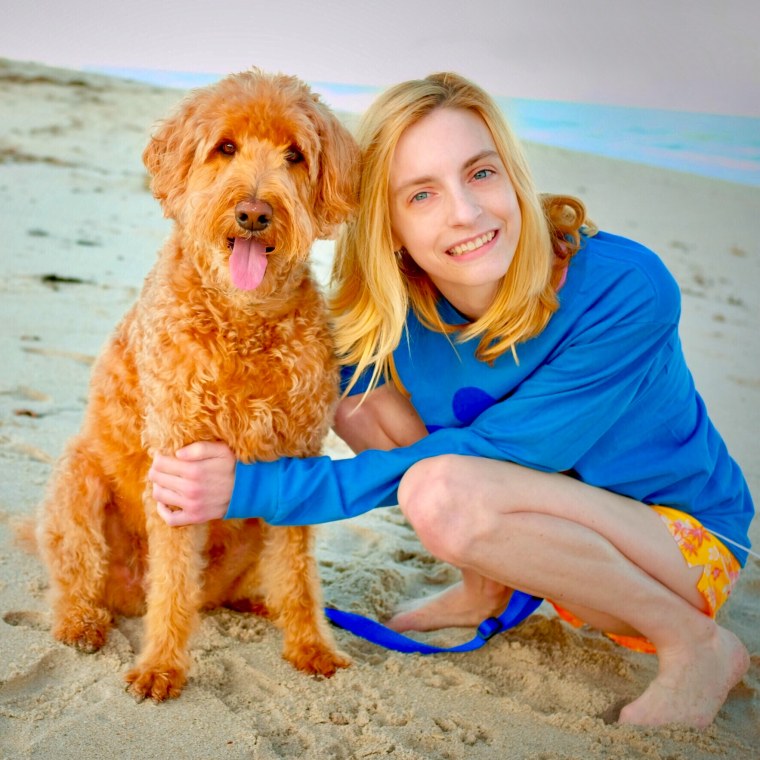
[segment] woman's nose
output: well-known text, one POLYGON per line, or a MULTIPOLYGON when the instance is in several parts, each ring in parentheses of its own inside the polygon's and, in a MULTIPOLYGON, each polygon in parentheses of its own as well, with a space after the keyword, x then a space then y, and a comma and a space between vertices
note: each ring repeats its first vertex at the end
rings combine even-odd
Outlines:
POLYGON ((449 202, 449 222, 453 225, 458 226, 470 224, 481 214, 481 208, 478 198, 466 187, 454 188, 450 195, 449 202))

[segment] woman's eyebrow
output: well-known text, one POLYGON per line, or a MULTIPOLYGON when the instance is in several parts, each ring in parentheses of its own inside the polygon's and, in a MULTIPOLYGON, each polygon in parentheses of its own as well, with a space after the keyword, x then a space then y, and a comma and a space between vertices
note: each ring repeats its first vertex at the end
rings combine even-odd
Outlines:
MULTIPOLYGON (((496 150, 489 149, 481 151, 465 161, 462 167, 465 170, 485 159, 500 159, 496 150)), ((426 175, 407 180, 395 188, 392 192, 397 193, 402 192, 409 188, 419 185, 427 184, 435 180, 434 175, 426 175)))
POLYGON ((499 154, 494 149, 487 149, 480 152, 465 162, 462 168, 466 169, 479 162, 485 159, 495 159, 499 160, 499 154))
POLYGON ((395 193, 400 193, 409 188, 419 185, 427 184, 434 181, 434 177, 431 175, 423 176, 411 179, 396 187, 393 191, 395 193))

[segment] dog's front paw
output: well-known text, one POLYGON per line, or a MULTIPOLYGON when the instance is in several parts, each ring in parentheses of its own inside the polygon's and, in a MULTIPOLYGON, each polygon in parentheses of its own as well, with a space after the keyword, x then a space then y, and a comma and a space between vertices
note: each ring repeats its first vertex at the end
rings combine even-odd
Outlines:
POLYGON ((343 653, 323 645, 306 645, 308 646, 293 647, 283 652, 283 657, 299 670, 309 674, 330 677, 340 668, 348 667, 351 663, 350 658, 343 653))
POLYGON ((108 610, 96 608, 89 608, 85 610, 80 609, 73 611, 56 621, 53 627, 53 636, 58 640, 83 652, 92 653, 101 649, 105 643, 112 623, 112 617, 108 610))
POLYGON ((176 698, 181 692, 186 681, 186 671, 178 667, 166 667, 145 665, 141 666, 137 665, 125 677, 128 692, 139 701, 150 698, 157 702, 161 702, 169 698, 176 698))

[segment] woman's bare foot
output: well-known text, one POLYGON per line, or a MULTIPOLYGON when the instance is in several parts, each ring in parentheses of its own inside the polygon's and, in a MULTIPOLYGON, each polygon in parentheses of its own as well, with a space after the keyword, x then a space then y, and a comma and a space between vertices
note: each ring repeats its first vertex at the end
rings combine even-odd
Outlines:
POLYGON ((658 651, 659 661, 659 671, 657 676, 639 698, 622 709, 619 719, 620 723, 650 726, 677 724, 698 728, 708 727, 724 703, 730 691, 741 679, 749 667, 749 656, 745 647, 733 633, 715 624, 713 634, 708 642, 696 648, 672 652, 658 651))
POLYGON ((500 614, 505 608, 512 593, 511 589, 499 583, 470 572, 463 571, 463 581, 458 583, 431 597, 415 600, 402 605, 386 624, 390 628, 399 632, 410 631, 427 631, 450 627, 475 627, 488 617, 500 614))

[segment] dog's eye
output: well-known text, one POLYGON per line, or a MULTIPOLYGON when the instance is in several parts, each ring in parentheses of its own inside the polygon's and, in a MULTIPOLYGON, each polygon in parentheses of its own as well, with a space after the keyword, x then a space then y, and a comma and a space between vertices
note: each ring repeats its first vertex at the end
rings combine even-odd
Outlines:
POLYGON ((234 142, 227 140, 220 142, 217 148, 218 152, 230 156, 236 154, 237 147, 234 142))
POLYGON ((285 154, 285 158, 287 162, 291 164, 295 164, 300 163, 304 161, 304 156, 296 146, 292 145, 287 150, 285 154))

